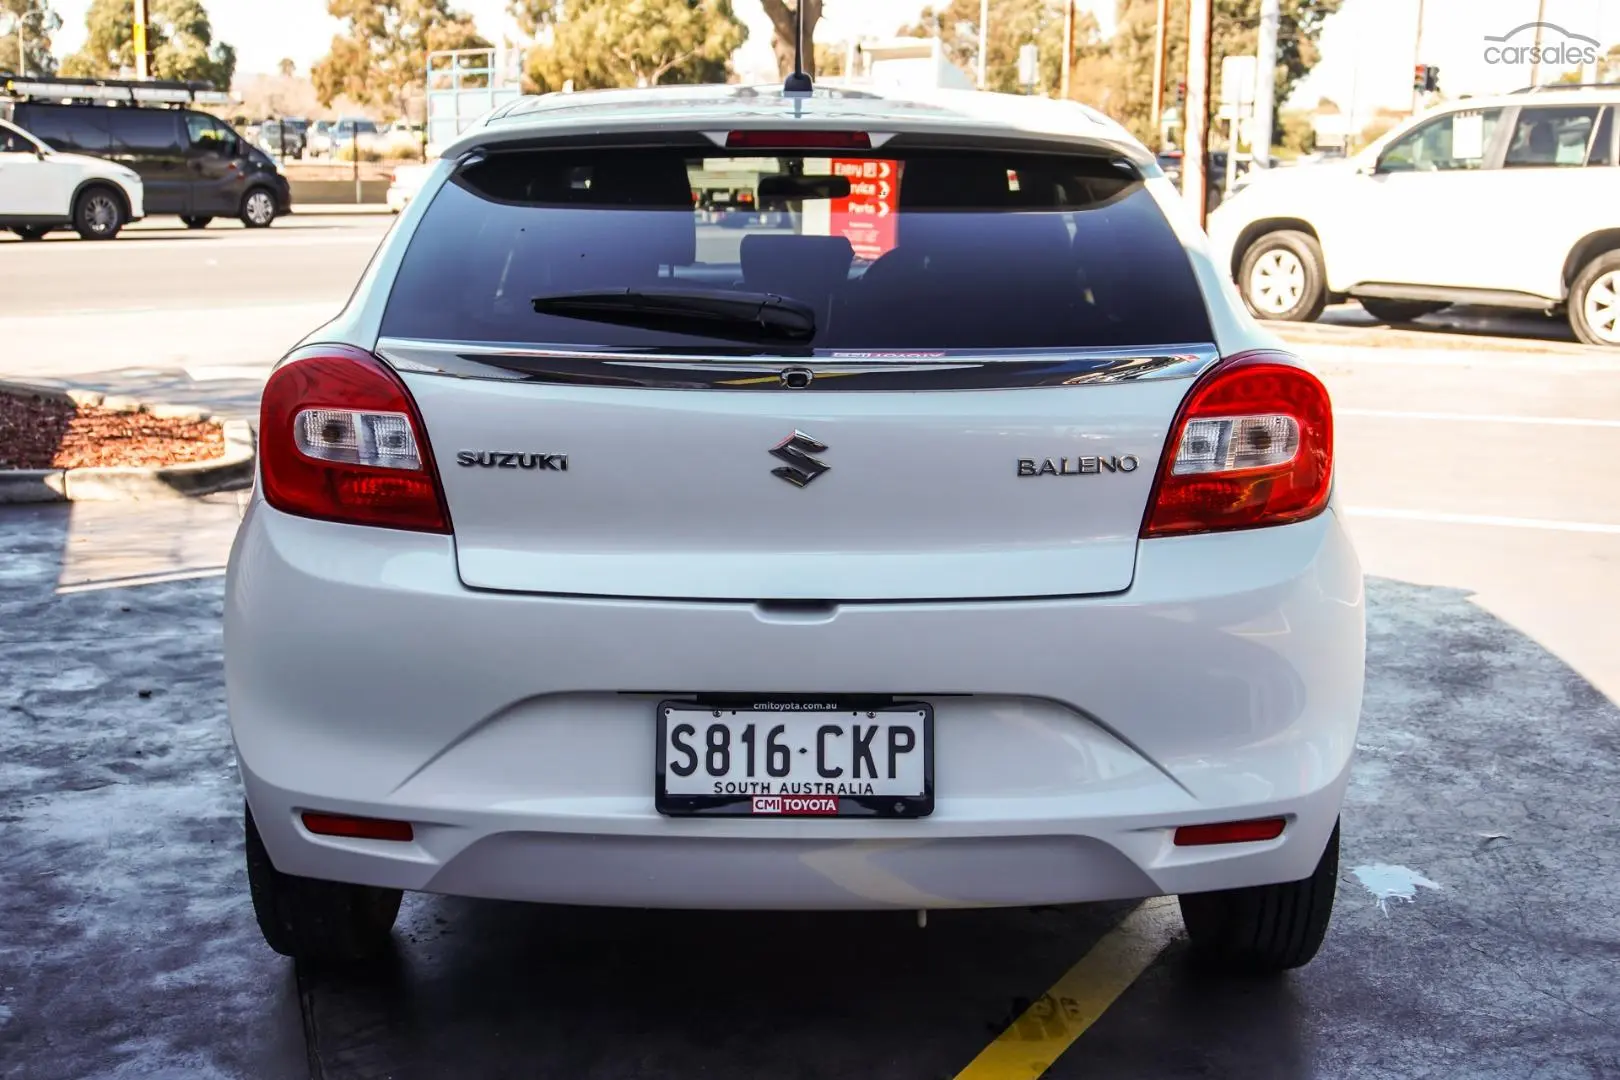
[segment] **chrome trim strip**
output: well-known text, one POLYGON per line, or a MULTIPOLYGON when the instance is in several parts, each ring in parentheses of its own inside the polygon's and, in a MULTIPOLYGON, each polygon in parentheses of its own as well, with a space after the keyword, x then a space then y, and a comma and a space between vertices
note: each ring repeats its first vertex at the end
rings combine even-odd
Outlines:
POLYGON ((378 343, 377 354, 401 371, 471 378, 563 385, 794 393, 840 390, 893 392, 1002 389, 1192 378, 1209 369, 1219 358, 1216 346, 1207 343, 1163 346, 1150 350, 1131 348, 1087 348, 944 357, 937 351, 917 351, 910 360, 904 350, 885 350, 860 360, 857 353, 774 357, 697 356, 555 349, 495 343, 437 342, 383 337, 378 343), (806 386, 790 385, 782 373, 789 368, 811 373, 806 386))

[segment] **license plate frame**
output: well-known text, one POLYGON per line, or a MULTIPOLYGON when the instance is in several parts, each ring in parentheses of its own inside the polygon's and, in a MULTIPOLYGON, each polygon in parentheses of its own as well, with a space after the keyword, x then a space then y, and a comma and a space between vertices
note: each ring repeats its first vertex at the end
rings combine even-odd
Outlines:
POLYGON ((666 817, 746 817, 772 819, 803 816, 896 819, 916 819, 930 816, 934 808, 934 711, 931 703, 911 699, 874 702, 827 697, 814 700, 783 697, 760 697, 712 702, 691 698, 659 700, 655 716, 655 810, 666 817), (837 795, 837 811, 772 812, 756 810, 754 795, 669 793, 666 786, 670 709, 677 714, 713 713, 754 714, 764 718, 777 714, 800 718, 811 716, 846 719, 852 722, 890 713, 920 713, 923 786, 922 795, 837 795))

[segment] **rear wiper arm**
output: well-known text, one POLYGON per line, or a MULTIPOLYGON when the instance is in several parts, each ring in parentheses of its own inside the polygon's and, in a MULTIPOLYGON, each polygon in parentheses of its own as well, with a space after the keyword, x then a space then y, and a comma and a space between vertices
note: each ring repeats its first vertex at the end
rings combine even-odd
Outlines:
POLYGON ((637 327, 747 341, 809 342, 816 332, 814 308, 799 301, 769 293, 665 287, 641 287, 581 291, 534 297, 531 304, 537 313, 637 327))

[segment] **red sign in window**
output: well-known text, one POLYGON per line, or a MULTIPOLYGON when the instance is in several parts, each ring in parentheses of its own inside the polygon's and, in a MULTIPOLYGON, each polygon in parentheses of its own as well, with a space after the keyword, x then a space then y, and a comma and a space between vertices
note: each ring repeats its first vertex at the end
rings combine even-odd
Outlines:
POLYGON ((900 163, 894 160, 876 159, 832 159, 832 175, 847 177, 850 185, 849 196, 831 200, 831 234, 848 237, 857 257, 868 261, 876 259, 896 246, 896 208, 900 179, 900 163))

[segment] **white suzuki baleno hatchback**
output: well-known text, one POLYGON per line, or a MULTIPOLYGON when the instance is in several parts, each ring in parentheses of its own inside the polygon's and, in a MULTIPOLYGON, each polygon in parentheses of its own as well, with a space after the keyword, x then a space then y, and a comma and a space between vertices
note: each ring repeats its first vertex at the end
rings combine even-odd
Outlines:
POLYGON ((1333 419, 1324 386, 1251 321, 1151 154, 1111 121, 1078 105, 959 92, 909 102, 835 91, 689 87, 525 98, 486 119, 448 149, 374 258, 345 311, 284 358, 263 392, 259 484, 231 557, 225 625, 229 710, 245 788, 247 868, 259 924, 274 950, 301 958, 361 958, 386 946, 404 890, 595 906, 803 909, 1041 905, 1177 893, 1193 947, 1230 968, 1274 970, 1306 963, 1324 939, 1336 883, 1338 824, 1363 694, 1364 614, 1360 569, 1333 503, 1333 419))

